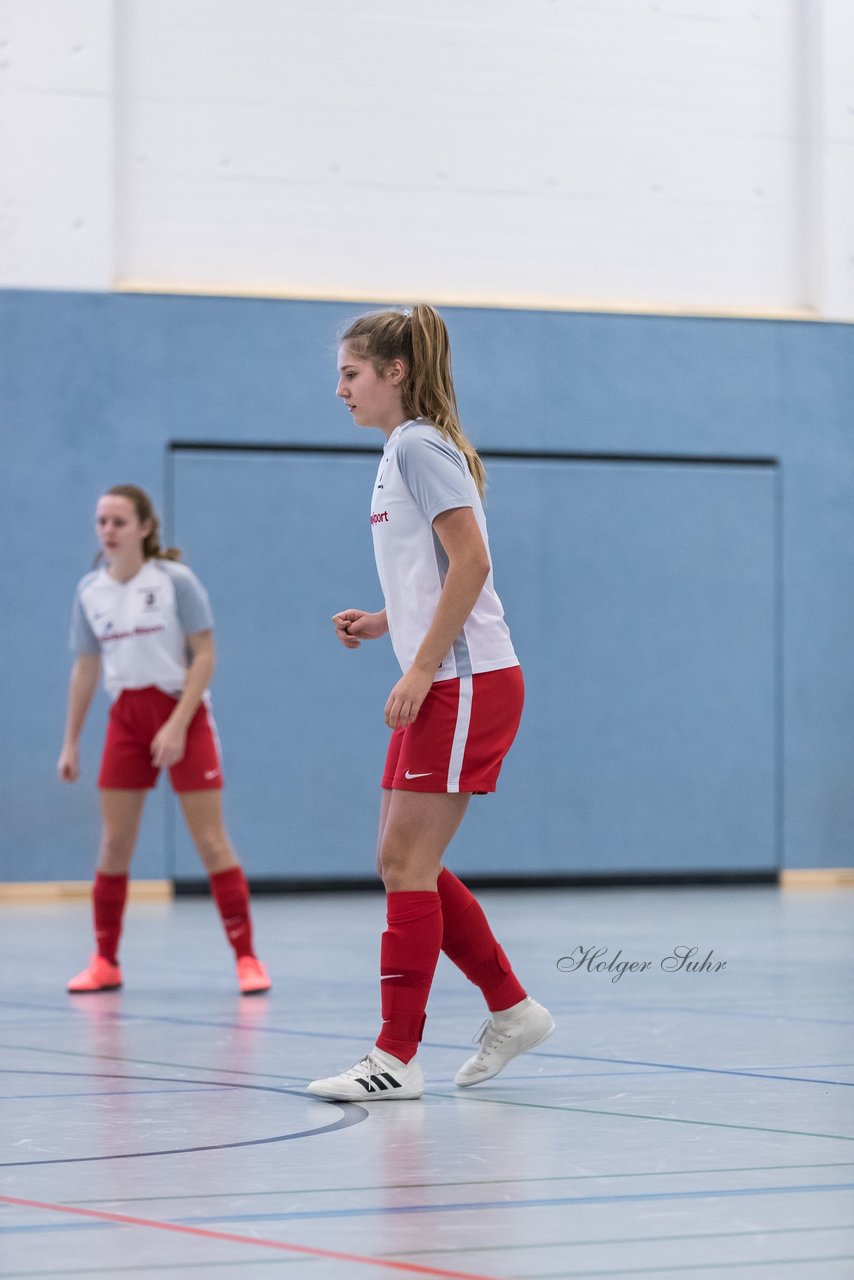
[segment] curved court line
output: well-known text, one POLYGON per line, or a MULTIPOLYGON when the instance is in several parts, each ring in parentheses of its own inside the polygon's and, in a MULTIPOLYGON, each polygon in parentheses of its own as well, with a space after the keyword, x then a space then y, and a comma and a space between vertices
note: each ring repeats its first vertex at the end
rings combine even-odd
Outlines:
POLYGON ((103 1221, 164 1231, 233 1243, 237 1243, 280 1251, 379 1267, 411 1274, 437 1277, 443 1280, 497 1280, 496 1277, 444 1269, 374 1257, 336 1251, 272 1240, 210 1230, 188 1225, 138 1218, 132 1216, 1 1195, 0 1203, 55 1212, 72 1214, 103 1221))
MULTIPOLYGON (((343 1113, 334 1122, 298 1132, 230 1143, 210 1144, 181 1148, 91 1156, 64 1157, 36 1160, 0 1162, 0 1168, 15 1168, 76 1163, 102 1162, 178 1154, 186 1154, 266 1145, 315 1136, 350 1127, 368 1119, 368 1110, 357 1103, 333 1102, 343 1113)), ((77 1072, 38 1069, 0 1068, 0 1074, 61 1076, 75 1079, 98 1078, 122 1080, 141 1080, 151 1082, 208 1086, 215 1082, 195 1080, 177 1081, 173 1078, 143 1075, 128 1075, 95 1071, 77 1072)), ((223 1089, 260 1091, 294 1096, 303 1102, 309 1101, 304 1093, 280 1087, 239 1082, 220 1082, 223 1089)))

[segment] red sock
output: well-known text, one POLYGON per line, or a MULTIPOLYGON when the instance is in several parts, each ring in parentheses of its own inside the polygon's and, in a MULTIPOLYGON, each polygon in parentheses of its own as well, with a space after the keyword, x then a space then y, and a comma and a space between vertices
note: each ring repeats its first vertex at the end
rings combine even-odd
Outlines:
POLYGON ((526 998, 526 992, 518 981, 503 950, 493 935, 482 909, 465 885, 448 870, 443 868, 436 886, 441 899, 443 924, 442 950, 482 992, 490 1011, 499 1011, 509 1008, 526 998))
POLYGON ((98 955, 116 965, 128 884, 128 875, 109 875, 97 871, 93 886, 93 907, 96 942, 98 955))
POLYGON ((250 915, 250 905, 248 885, 243 870, 239 865, 210 876, 211 889, 224 924, 226 934, 238 958, 247 955, 254 955, 252 941, 252 929, 250 915))
POLYGON ((439 893, 430 891, 402 891, 387 893, 387 929, 381 937, 381 987, 383 1026, 376 1045, 406 1064, 415 1055, 423 1032, 426 1006, 441 946, 442 930, 442 912, 439 893))

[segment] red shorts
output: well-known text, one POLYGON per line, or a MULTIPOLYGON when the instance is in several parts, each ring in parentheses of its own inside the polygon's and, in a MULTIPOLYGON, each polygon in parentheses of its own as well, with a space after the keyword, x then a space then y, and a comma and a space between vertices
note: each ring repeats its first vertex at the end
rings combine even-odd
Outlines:
MULTIPOLYGON (((149 789, 156 785, 160 773, 151 760, 151 741, 176 707, 177 699, 154 686, 124 690, 111 706, 98 783, 102 789, 149 789)), ((169 769, 173 789, 177 792, 217 789, 223 786, 221 762, 215 725, 206 703, 201 703, 188 727, 184 758, 169 769)))
POLYGON ((393 731, 381 784, 383 788, 425 792, 494 793, 502 763, 514 740, 520 722, 524 698, 524 683, 519 665, 498 670, 434 683, 413 724, 393 731))

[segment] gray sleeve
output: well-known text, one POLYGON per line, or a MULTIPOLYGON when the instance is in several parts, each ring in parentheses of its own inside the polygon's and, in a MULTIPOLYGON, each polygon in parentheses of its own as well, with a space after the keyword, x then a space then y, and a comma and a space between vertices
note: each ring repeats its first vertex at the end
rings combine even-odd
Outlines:
POLYGON ((100 654, 100 645, 83 607, 80 595, 80 586, 77 587, 72 606, 69 647, 76 654, 100 654))
POLYGON ((405 484, 416 504, 431 523, 442 512, 456 508, 473 506, 468 477, 468 469, 464 459, 453 447, 442 440, 412 430, 403 433, 396 452, 398 466, 405 484))
POLYGON ((169 561, 162 561, 175 586, 178 620, 185 634, 191 634, 212 629, 214 625, 214 619, 207 592, 193 572, 184 565, 179 565, 169 561))

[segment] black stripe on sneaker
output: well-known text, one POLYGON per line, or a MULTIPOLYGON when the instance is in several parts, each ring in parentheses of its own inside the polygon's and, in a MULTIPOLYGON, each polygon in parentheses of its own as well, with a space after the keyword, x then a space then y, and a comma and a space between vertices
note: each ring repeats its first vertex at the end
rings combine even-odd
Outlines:
MULTIPOLYGON (((372 1075, 370 1078, 376 1088, 382 1091, 386 1091, 388 1089, 388 1085, 384 1081, 384 1077, 376 1075, 372 1075)), ((391 1079, 391 1077, 385 1077, 386 1078, 391 1079)))
POLYGON ((396 1079, 389 1073, 385 1072, 382 1076, 382 1078, 390 1083, 392 1087, 397 1088, 402 1087, 401 1082, 396 1079))
POLYGON ((367 1092, 373 1092, 374 1090, 372 1085, 369 1079, 363 1078, 357 1078, 356 1082, 363 1086, 367 1092))

